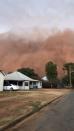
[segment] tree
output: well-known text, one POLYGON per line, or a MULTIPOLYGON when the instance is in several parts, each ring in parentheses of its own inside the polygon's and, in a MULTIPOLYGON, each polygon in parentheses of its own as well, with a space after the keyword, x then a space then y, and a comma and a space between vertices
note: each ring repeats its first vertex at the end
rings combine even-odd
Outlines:
POLYGON ((73 87, 74 85, 74 72, 72 72, 71 75, 71 81, 73 87))
POLYGON ((34 79, 40 79, 38 75, 38 74, 35 73, 34 69, 28 68, 22 68, 18 69, 18 71, 29 77, 33 78, 34 79))
POLYGON ((64 66, 63 64, 65 71, 66 69, 68 74, 70 67, 72 71, 73 69, 74 71, 74 63, 65 63, 64 66))
POLYGON ((57 65, 50 61, 46 64, 46 70, 45 68, 46 72, 46 75, 48 79, 51 84, 51 88, 52 86, 52 84, 56 82, 57 78, 57 65))
POLYGON ((74 63, 67 63, 62 66, 64 66, 64 70, 68 71, 67 72, 68 85, 72 86, 72 85, 74 82, 73 83, 74 79, 74 63))
POLYGON ((62 84, 63 82, 64 86, 68 86, 68 75, 65 75, 62 79, 62 84))

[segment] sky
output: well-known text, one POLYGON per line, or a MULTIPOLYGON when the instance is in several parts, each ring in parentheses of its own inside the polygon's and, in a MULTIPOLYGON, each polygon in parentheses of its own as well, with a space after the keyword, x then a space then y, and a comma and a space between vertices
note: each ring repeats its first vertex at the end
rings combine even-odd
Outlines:
POLYGON ((0 32, 6 32, 12 30, 12 31, 19 30, 29 30, 35 28, 42 28, 52 30, 52 29, 57 30, 55 29, 60 29, 62 30, 67 28, 74 29, 74 0, 0 0, 0 32))

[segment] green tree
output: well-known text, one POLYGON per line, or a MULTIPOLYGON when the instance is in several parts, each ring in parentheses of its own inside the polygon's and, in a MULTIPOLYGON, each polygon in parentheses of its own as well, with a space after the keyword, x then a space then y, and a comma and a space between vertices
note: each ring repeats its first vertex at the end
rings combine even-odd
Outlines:
MULTIPOLYGON (((67 74, 65 78, 66 78, 67 78, 68 84, 69 85, 70 83, 70 86, 73 86, 71 84, 73 84, 74 82, 73 83, 74 79, 74 63, 67 63, 62 66, 64 66, 64 70, 68 71, 67 72, 67 74)), ((65 80, 66 80, 67 79, 65 79, 65 80)))
POLYGON ((69 75, 69 69, 74 70, 74 63, 66 63, 62 66, 64 66, 64 70, 66 70, 69 75))
POLYGON ((56 82, 57 80, 57 65, 50 61, 46 64, 46 70, 45 68, 46 72, 46 75, 48 79, 51 84, 51 86, 52 88, 52 84, 56 82))
POLYGON ((18 71, 29 77, 33 78, 34 79, 40 79, 37 73, 35 73, 34 69, 28 68, 21 68, 19 69, 18 70, 18 71))
POLYGON ((72 85, 74 88, 74 72, 71 73, 71 79, 72 85))
POLYGON ((68 86, 68 75, 65 75, 62 79, 62 83, 66 86, 68 86))

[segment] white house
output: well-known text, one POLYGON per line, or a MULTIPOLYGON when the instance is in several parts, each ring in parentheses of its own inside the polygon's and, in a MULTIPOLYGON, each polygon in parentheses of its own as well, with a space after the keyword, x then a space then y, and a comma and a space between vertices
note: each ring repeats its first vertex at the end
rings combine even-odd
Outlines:
POLYGON ((6 86, 8 84, 13 84, 18 85, 20 90, 28 90, 34 88, 42 88, 42 82, 38 80, 33 79, 17 71, 6 75, 5 74, 4 81, 4 86, 6 86))
POLYGON ((3 86, 5 75, 4 73, 0 71, 0 91, 3 91, 3 86))

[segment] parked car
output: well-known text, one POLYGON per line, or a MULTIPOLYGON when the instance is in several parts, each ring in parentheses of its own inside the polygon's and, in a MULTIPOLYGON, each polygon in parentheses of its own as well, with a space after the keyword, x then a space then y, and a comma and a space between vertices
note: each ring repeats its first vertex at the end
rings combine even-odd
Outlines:
POLYGON ((11 90, 11 91, 15 90, 19 90, 19 86, 17 85, 9 84, 11 85, 4 86, 4 90, 11 90))

